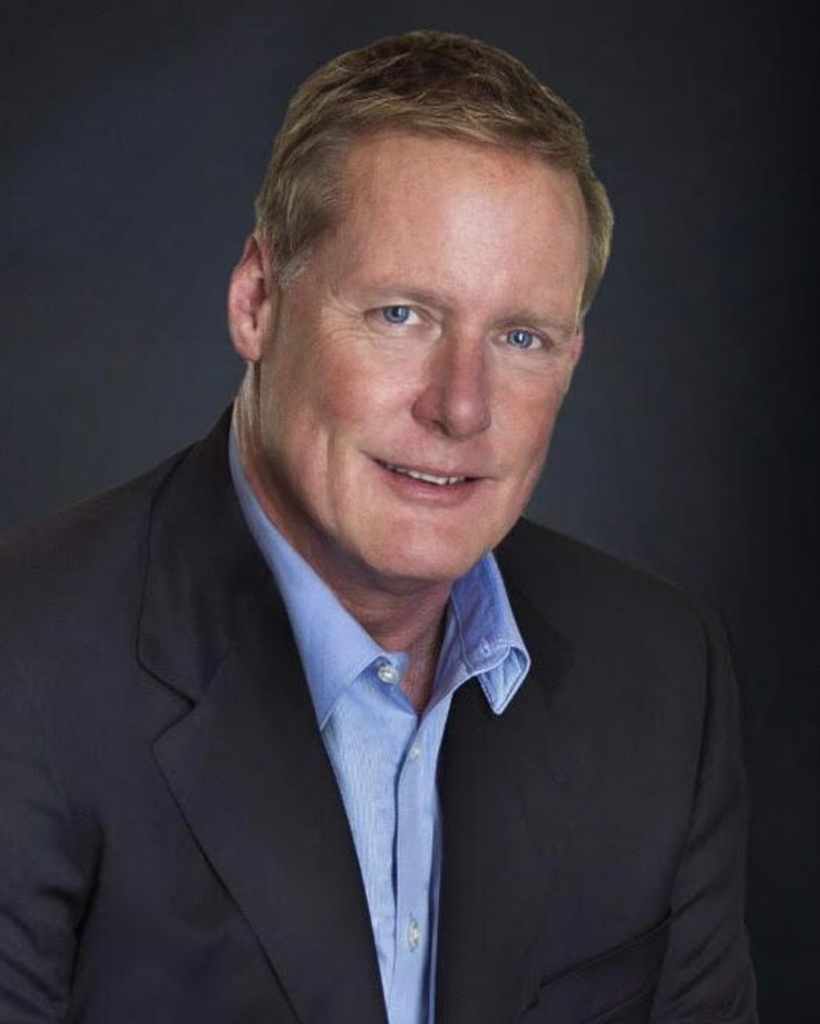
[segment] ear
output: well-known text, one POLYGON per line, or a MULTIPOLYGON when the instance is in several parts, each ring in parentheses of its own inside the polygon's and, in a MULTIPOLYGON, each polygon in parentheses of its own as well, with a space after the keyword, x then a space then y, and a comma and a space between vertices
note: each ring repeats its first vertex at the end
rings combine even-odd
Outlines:
POLYGON ((262 357, 266 341, 269 337, 275 323, 279 299, 279 290, 266 244, 255 232, 248 238, 241 258, 231 275, 228 296, 228 325, 233 345, 240 357, 247 361, 258 362, 262 357))

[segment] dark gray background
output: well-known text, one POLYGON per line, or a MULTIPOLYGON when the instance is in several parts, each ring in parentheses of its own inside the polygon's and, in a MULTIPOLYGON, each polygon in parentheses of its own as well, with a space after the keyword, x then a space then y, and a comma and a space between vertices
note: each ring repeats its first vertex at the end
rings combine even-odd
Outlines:
POLYGON ((534 516, 684 583, 720 607, 732 637, 742 687, 752 793, 749 921, 759 976, 762 1019, 769 1024, 815 1022, 820 1002, 820 899, 816 877, 818 818, 818 469, 812 242, 817 238, 816 165, 810 151, 817 111, 811 84, 816 57, 800 6, 767 3, 507 2, 484 7, 416 2, 389 10, 377 3, 193 2, 0 2, 0 466, 0 528, 23 522, 130 476, 205 431, 228 401, 241 372, 224 330, 224 283, 251 223, 251 205, 286 98, 302 78, 331 55, 385 33, 423 26, 463 30, 511 49, 578 108, 587 121, 600 174, 610 190, 618 219, 613 264, 588 324, 588 347, 533 508, 534 516))

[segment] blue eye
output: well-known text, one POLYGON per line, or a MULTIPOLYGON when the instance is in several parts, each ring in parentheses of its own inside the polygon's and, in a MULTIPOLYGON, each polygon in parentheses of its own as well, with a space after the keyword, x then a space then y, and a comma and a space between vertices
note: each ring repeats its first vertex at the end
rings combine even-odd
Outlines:
POLYGON ((524 350, 529 349, 536 345, 540 340, 536 334, 529 330, 519 328, 508 331, 506 336, 507 340, 513 347, 524 350))
POLYGON ((381 314, 386 321, 391 324, 400 325, 406 324, 412 313, 411 307, 402 305, 394 305, 385 307, 381 310, 381 314))

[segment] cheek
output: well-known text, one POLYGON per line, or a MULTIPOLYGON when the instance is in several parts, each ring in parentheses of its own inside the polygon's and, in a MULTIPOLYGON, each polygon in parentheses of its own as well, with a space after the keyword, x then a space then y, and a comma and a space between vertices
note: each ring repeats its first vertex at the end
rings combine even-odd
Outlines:
POLYGON ((347 361, 333 360, 319 353, 316 357, 302 360, 288 367, 271 367, 270 387, 267 393, 266 423, 272 450, 278 453, 277 461, 285 464, 290 475, 310 490, 339 487, 339 468, 351 449, 357 447, 373 418, 373 403, 367 375, 347 361))
POLYGON ((310 404, 315 405, 323 426, 335 441, 355 440, 373 442, 374 435, 379 436, 396 423, 396 416, 409 406, 414 390, 415 373, 405 360, 401 363, 375 358, 366 346, 351 344, 343 357, 334 351, 335 359, 328 358, 320 366, 316 366, 313 378, 308 383, 310 404))
POLYGON ((369 377, 364 368, 342 363, 323 367, 317 373, 312 386, 313 400, 320 409, 320 414, 329 428, 342 431, 355 426, 366 419, 370 401, 369 377))
POLYGON ((291 337, 276 340, 276 347, 268 359, 264 361, 261 370, 262 405, 267 422, 271 427, 271 434, 280 439, 284 439, 296 428, 313 418, 326 404, 327 379, 323 371, 325 363, 317 346, 291 337))
POLYGON ((515 401, 507 404, 505 408, 506 415, 499 423, 499 440, 510 456, 518 465, 519 472, 523 474, 540 467, 546 453, 560 407, 562 392, 558 387, 533 388, 530 393, 518 393, 515 401))

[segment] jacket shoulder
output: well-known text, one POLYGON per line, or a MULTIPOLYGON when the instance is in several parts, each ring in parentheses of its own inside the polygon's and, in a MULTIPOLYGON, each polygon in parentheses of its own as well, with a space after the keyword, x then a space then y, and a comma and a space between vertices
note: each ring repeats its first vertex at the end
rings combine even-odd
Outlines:
POLYGON ((712 615, 694 596, 681 587, 647 570, 564 534, 522 519, 499 547, 496 553, 505 579, 528 599, 542 615, 572 641, 587 638, 595 631, 665 635, 681 629, 701 636, 704 622, 712 615))
POLYGON ((153 501, 190 449, 183 449, 140 476, 43 519, 6 532, 0 538, 0 636, 15 641, 34 631, 42 640, 53 627, 63 633, 112 603, 120 603, 140 574, 153 501))

